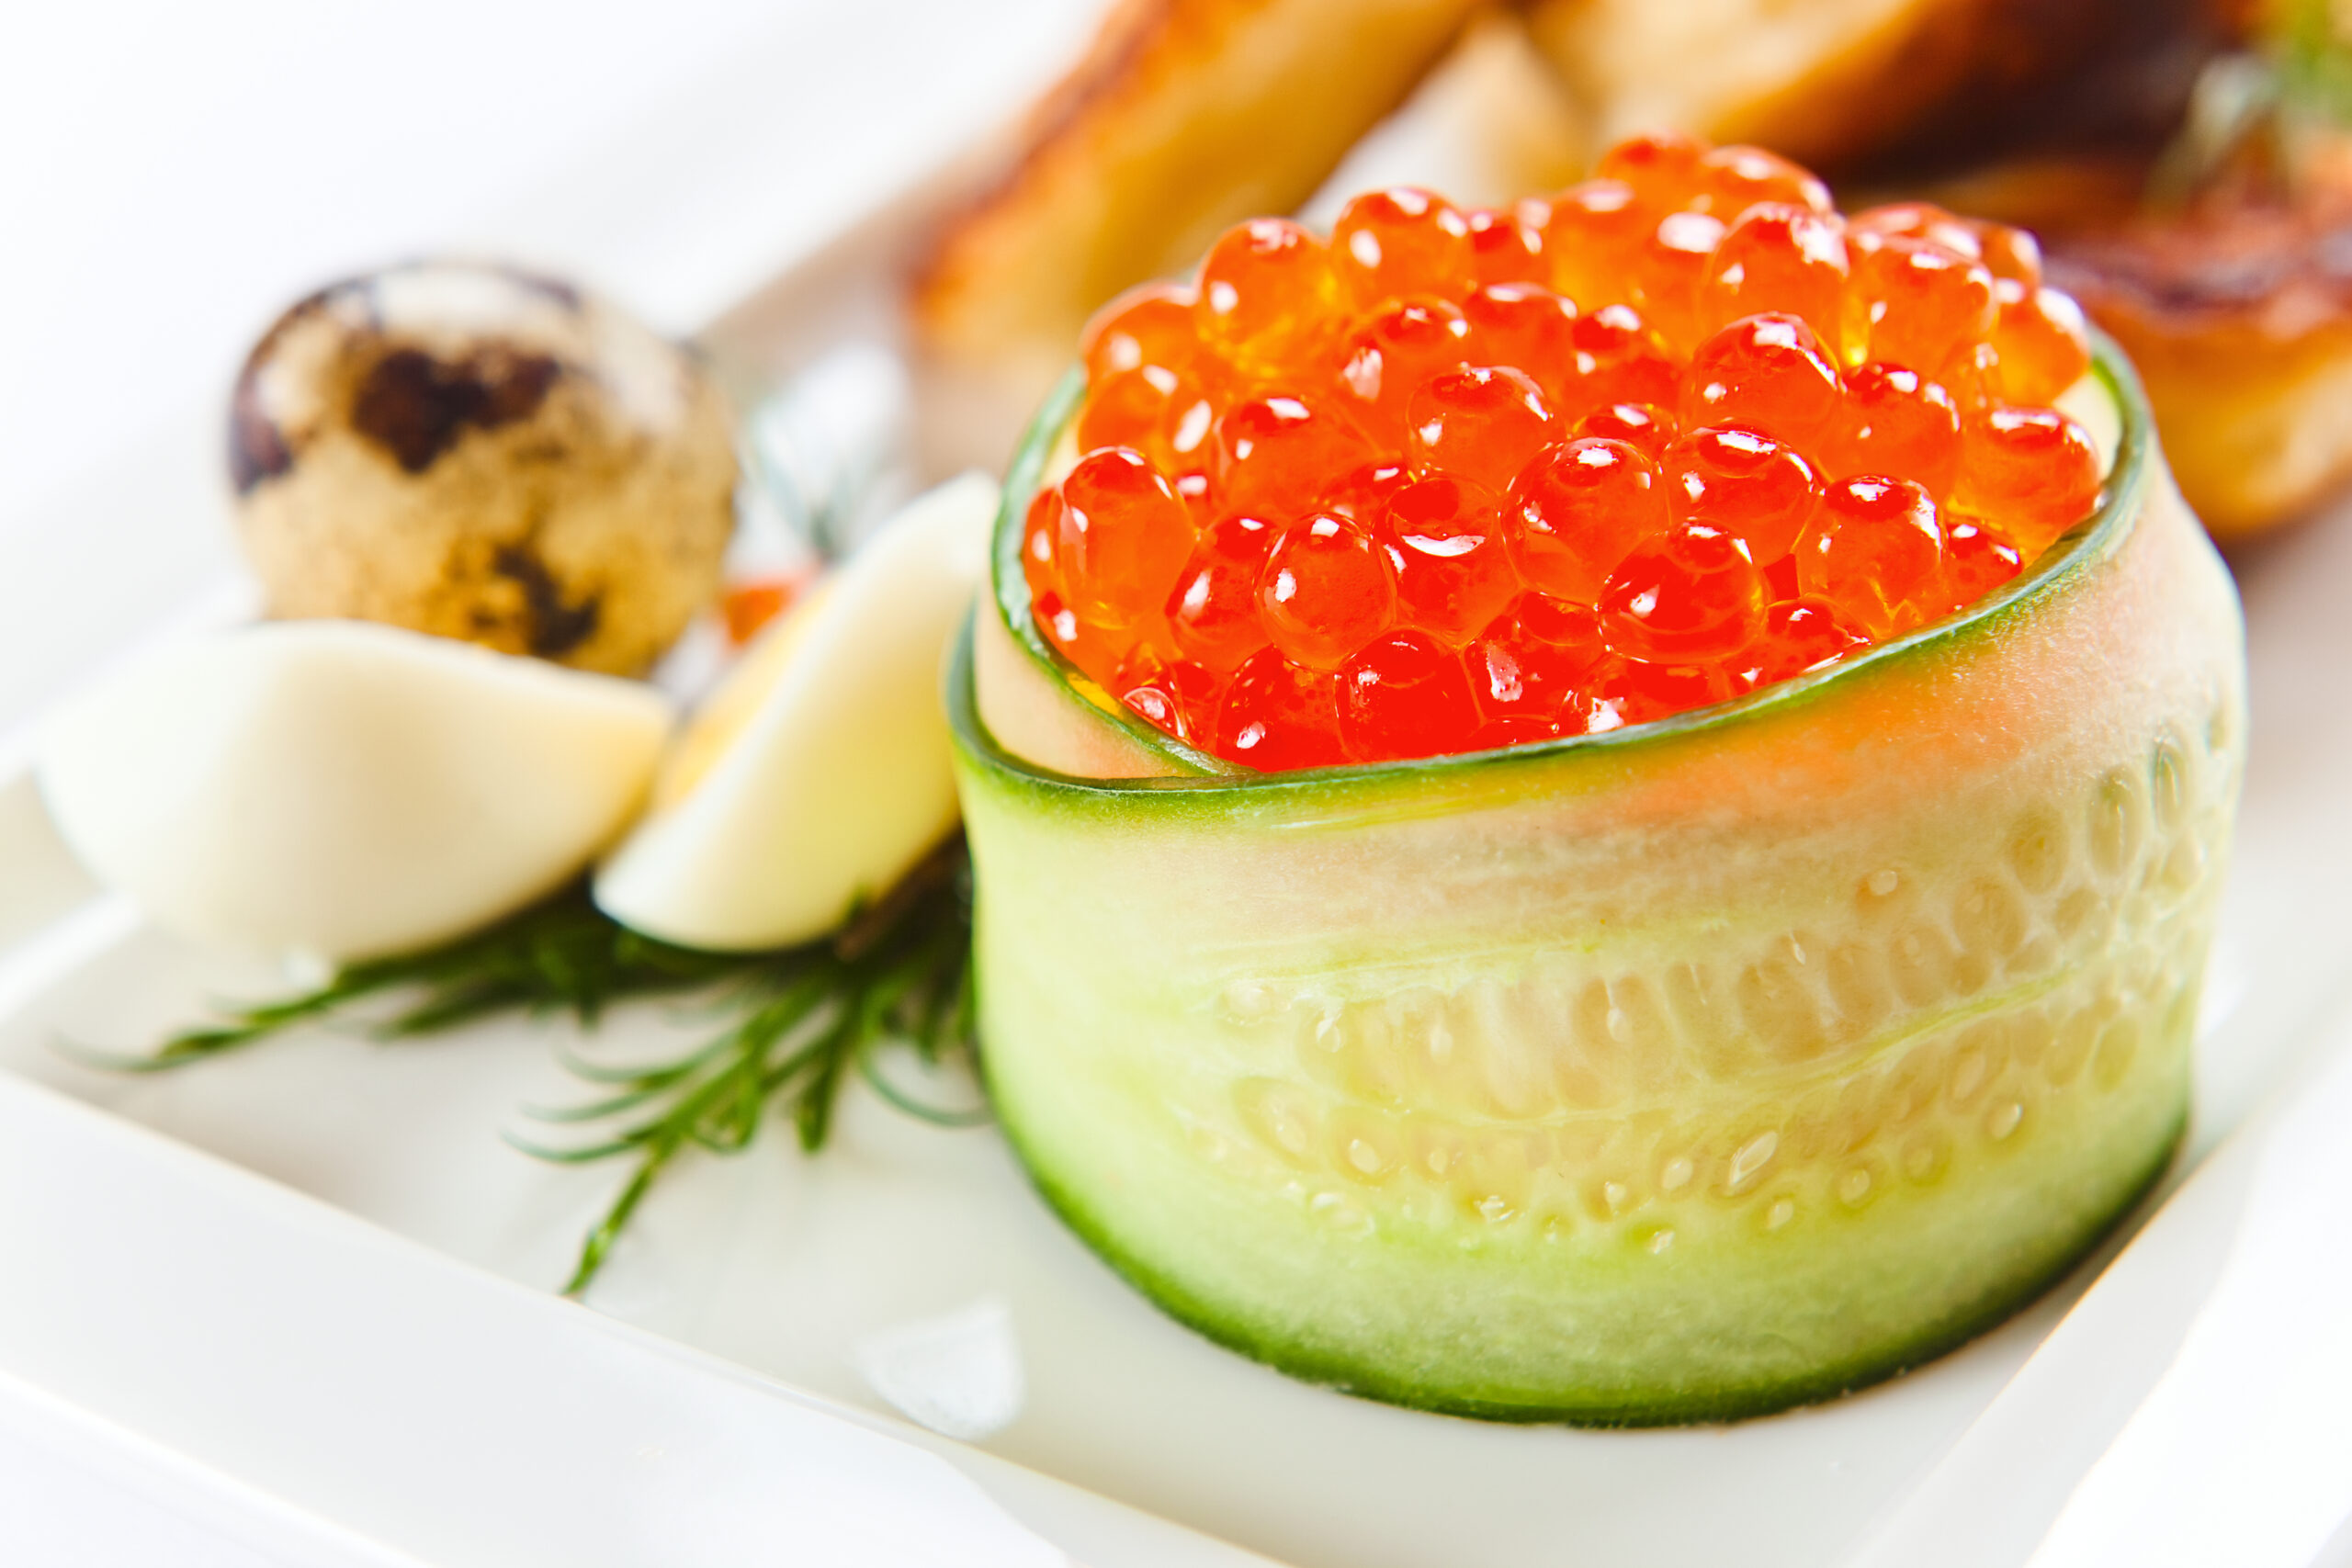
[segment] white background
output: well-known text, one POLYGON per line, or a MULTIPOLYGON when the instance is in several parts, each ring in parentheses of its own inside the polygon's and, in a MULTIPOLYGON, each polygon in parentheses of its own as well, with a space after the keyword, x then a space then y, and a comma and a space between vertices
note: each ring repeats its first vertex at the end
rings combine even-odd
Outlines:
MULTIPOLYGON (((286 302, 324 280, 461 236, 497 231, 501 202, 576 167, 595 148, 626 152, 632 126, 676 122, 705 82, 741 60, 808 59, 817 82, 783 71, 775 92, 838 97, 840 137, 774 167, 774 215, 845 203, 842 174, 893 166, 897 149, 935 158, 938 125, 1001 120, 1081 43, 1102 0, 17 0, 0 7, 0 527, 198 400, 216 399, 249 341, 286 302), (855 62, 845 81, 821 68, 831 60, 855 62), (972 48, 973 17, 985 17, 986 47, 972 48), (906 66, 894 76, 874 67, 895 54, 906 66)), ((755 277, 763 258, 739 243, 713 261, 755 277)), ((690 197, 697 171, 681 167, 674 178, 690 197)), ((563 258, 593 272, 609 257, 563 258)))

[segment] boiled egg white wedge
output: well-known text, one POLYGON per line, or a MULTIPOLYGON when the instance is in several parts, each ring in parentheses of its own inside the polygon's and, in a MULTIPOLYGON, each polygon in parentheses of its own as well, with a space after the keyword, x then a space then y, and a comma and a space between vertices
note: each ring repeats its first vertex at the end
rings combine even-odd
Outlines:
POLYGON ((383 626, 345 621, 285 621, 241 626, 151 658, 74 700, 48 725, 38 745, 37 781, 62 838, 96 877, 130 894, 158 925, 203 941, 338 963, 436 944, 522 908, 582 870, 628 824, 645 798, 674 714, 657 689, 383 626))
POLYGON ((836 926, 862 901, 881 895, 956 825, 958 812, 941 688, 944 656, 982 580, 999 488, 984 475, 967 474, 917 498, 761 634, 680 733, 658 775, 649 813, 599 869, 593 886, 597 905, 623 925, 678 944, 735 952, 810 941, 836 926))

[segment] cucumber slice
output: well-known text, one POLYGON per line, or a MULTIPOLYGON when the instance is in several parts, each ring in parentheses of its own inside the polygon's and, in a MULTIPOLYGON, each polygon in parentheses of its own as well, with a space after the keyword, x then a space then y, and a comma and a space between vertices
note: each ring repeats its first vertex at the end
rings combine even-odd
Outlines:
POLYGON ((1001 1118, 1040 1189, 1079 1233, 1159 1305, 1212 1337, 1304 1378, 1408 1405, 1487 1417, 1640 1425, 1739 1417, 1837 1394, 1933 1357, 2015 1311, 2078 1259, 2161 1172, 2184 1122, 2197 998, 2244 757, 2243 630, 2228 578, 2168 479, 2131 370, 2103 344, 2098 368, 2123 416, 2120 455, 2099 514, 1987 603, 1838 667, 1724 705, 1611 734, 1425 761, 1272 775, 1238 774, 1120 712, 1035 637, 1017 562, 1018 523, 1075 400, 1049 402, 1015 466, 1000 526, 996 592, 949 678, 963 803, 978 879, 977 958, 985 1067, 1001 1118))

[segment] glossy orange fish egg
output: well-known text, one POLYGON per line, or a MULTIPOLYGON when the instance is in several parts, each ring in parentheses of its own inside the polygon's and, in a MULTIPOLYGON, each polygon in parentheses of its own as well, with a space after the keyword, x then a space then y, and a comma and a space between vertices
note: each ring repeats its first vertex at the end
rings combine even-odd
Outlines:
POLYGON ((1374 190, 1349 202, 1327 236, 1284 218, 1249 220, 1217 238, 1192 277, 1132 288, 1100 311, 1079 343, 1087 382, 1057 478, 1025 503, 1018 555, 1039 637, 1104 693, 1169 736, 1251 769, 1368 763, 1570 738, 1639 724, 1825 668, 2000 591, 2098 504, 2100 457, 2086 433, 2052 405, 2088 367, 2087 334, 2074 301, 2045 286, 2031 234, 1912 201, 1840 216, 1811 173, 1770 152, 1662 133, 1619 143, 1577 186, 1503 206, 1464 209, 1418 186, 1374 190))

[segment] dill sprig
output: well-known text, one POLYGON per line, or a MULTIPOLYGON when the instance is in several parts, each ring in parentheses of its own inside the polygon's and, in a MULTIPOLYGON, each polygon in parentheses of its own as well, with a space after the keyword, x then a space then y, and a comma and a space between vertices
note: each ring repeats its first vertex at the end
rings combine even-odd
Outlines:
POLYGON ((804 1152, 814 1153, 826 1142, 840 1089, 853 1070, 899 1110, 944 1125, 971 1125, 986 1120, 985 1111, 938 1107, 909 1095, 881 1071, 876 1053, 890 1043, 904 1043, 929 1066, 969 1050, 973 1037, 967 866, 959 841, 949 855, 934 856, 885 897, 827 940, 763 956, 725 998, 733 1021, 707 1042, 665 1063, 625 1068, 594 1066, 565 1053, 571 1070, 611 1091, 588 1104, 531 1113, 550 1123, 606 1123, 613 1131, 595 1142, 554 1148, 508 1134, 510 1143, 538 1157, 570 1164, 631 1156, 635 1168, 617 1198, 585 1239, 564 1294, 583 1292, 639 1203, 672 1160, 691 1146, 731 1154, 751 1145, 771 1105, 786 1111, 804 1152))
POLYGON ((545 1122, 605 1129, 591 1141, 558 1147, 508 1134, 508 1141, 533 1156, 566 1164, 632 1158, 631 1176, 584 1240, 564 1294, 584 1292, 644 1197, 672 1161, 692 1146, 729 1154, 750 1146, 772 1107, 788 1115, 803 1150, 813 1154, 825 1144, 840 1090, 854 1072, 899 1110, 946 1126, 984 1122, 986 1111, 933 1106, 893 1083, 877 1060, 886 1046, 902 1044, 930 1066, 972 1049, 969 862, 960 837, 928 856, 887 894, 824 937, 786 949, 728 954, 678 946, 634 932, 599 911, 578 884, 506 919, 435 949, 353 964, 317 988, 283 1000, 223 1010, 219 1021, 176 1032, 148 1055, 74 1055, 109 1070, 147 1073, 174 1069, 245 1047, 302 1022, 339 1020, 370 998, 405 993, 401 1005, 368 1027, 375 1038, 392 1040, 435 1034, 493 1014, 568 1015, 590 1030, 616 1002, 707 991, 718 1031, 678 1055, 649 1066, 598 1066, 560 1047, 566 1069, 602 1091, 582 1105, 526 1111, 545 1122))

